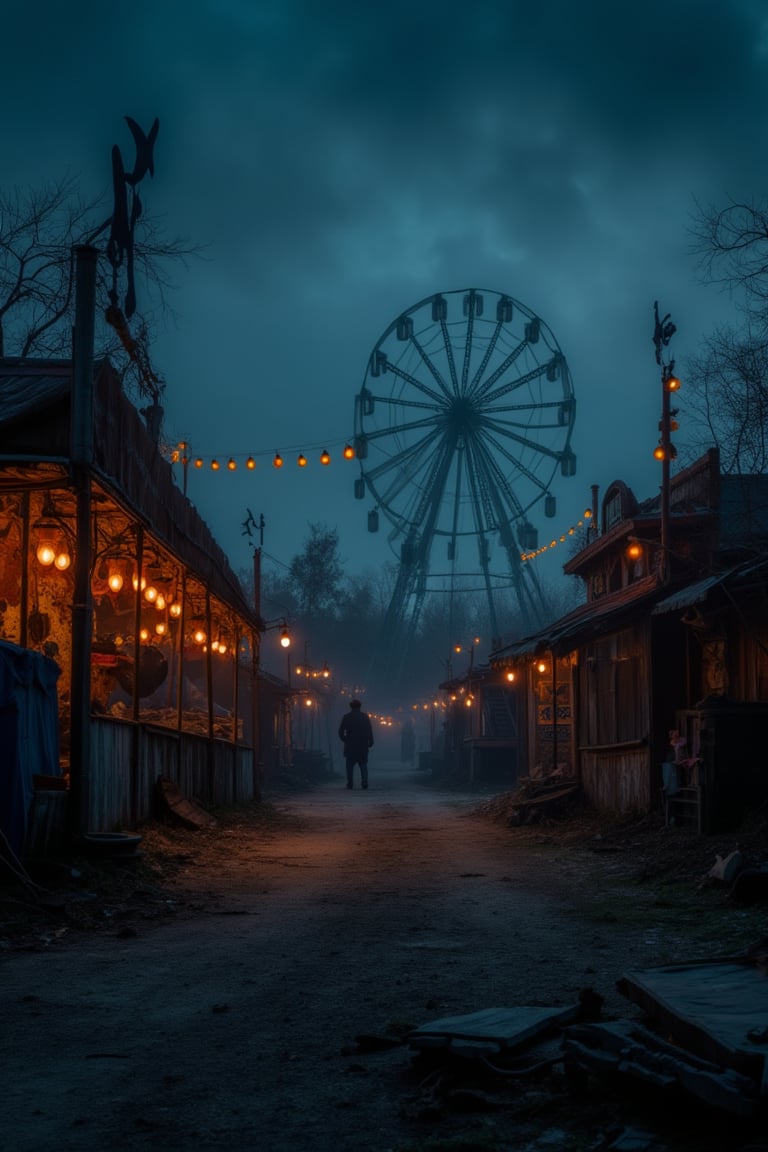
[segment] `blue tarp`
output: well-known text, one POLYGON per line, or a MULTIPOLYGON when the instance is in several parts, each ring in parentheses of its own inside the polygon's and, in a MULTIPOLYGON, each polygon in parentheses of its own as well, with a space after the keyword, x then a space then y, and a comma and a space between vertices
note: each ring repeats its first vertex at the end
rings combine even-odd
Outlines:
POLYGON ((53 660, 39 653, 0 640, 0 830, 14 853, 21 858, 24 850, 28 818, 33 797, 33 778, 35 774, 60 775, 57 682, 62 670, 53 660))

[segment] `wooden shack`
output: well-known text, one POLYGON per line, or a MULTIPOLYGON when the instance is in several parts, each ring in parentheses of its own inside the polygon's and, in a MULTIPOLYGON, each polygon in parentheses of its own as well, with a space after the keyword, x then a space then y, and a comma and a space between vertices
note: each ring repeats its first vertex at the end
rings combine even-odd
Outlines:
POLYGON ((669 542, 663 548, 659 496, 640 503, 621 480, 610 485, 594 515, 595 528, 583 548, 564 565, 565 573, 583 581, 587 602, 538 633, 497 648, 489 660, 498 671, 515 670, 524 689, 525 743, 530 774, 560 771, 572 765, 584 795, 599 809, 622 812, 662 809, 668 818, 710 833, 732 828, 754 807, 768 800, 768 779, 753 751, 762 745, 768 713, 768 476, 721 476, 717 451, 713 449, 671 480, 669 542))

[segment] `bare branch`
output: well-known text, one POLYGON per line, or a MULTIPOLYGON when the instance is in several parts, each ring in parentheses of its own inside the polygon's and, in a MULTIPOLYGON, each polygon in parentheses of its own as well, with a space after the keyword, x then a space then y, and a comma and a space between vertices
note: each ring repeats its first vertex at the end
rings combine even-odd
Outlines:
MULTIPOLYGON (((98 240, 107 245, 105 218, 109 224, 110 210, 103 195, 86 202, 80 195, 78 180, 69 176, 41 187, 0 189, 0 356, 70 356, 73 315, 73 248, 80 244, 98 240)), ((109 355, 119 373, 140 395, 156 397, 163 384, 149 366, 150 316, 166 319, 173 314, 168 298, 174 286, 169 267, 180 262, 186 268, 201 249, 180 238, 169 239, 159 218, 142 215, 141 236, 136 239, 134 255, 136 271, 142 280, 141 313, 134 316, 134 351, 140 348, 140 355, 130 356, 125 341, 117 338, 105 319, 114 278, 106 258, 99 262, 97 281, 98 314, 96 336, 99 355, 109 355)))

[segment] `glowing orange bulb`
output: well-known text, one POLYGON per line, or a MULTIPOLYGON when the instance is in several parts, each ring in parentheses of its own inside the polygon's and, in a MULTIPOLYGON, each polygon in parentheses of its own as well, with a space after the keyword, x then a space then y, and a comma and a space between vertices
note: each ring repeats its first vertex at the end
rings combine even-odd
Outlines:
POLYGON ((228 470, 233 471, 237 469, 237 465, 234 459, 231 456, 228 461, 227 466, 228 470))
POLYGON ((36 554, 38 560, 40 564, 47 567, 52 565, 56 557, 56 552, 52 545, 47 542, 43 542, 38 546, 36 554))
POLYGON ((279 453, 276 452, 273 461, 273 466, 278 469, 283 466, 283 462, 282 458, 279 453))
POLYGON ((327 450, 325 448, 320 456, 320 460, 321 464, 326 465, 330 463, 331 458, 327 450))
POLYGON ((344 458, 349 460, 354 459, 355 455, 354 449, 351 445, 347 444, 343 450, 343 454, 344 458))
POLYGON ((252 456, 249 456, 246 462, 246 468, 249 470, 254 470, 256 467, 256 463, 252 456))
POLYGON ((297 458, 297 462, 298 466, 304 468, 307 464, 307 460, 305 456, 301 453, 297 458))

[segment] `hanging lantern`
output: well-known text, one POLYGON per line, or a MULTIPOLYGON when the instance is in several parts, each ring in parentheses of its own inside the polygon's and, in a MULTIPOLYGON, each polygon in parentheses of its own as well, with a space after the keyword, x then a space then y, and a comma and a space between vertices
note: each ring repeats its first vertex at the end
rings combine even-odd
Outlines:
POLYGON ((36 558, 43 567, 49 567, 53 566, 62 572, 70 566, 71 561, 66 544, 66 538, 63 525, 56 512, 50 496, 46 496, 40 518, 32 525, 37 537, 36 558))
POLYGON ((110 589, 113 593, 118 593, 122 590, 123 584, 123 577, 118 568, 113 568, 109 570, 107 583, 110 589))

